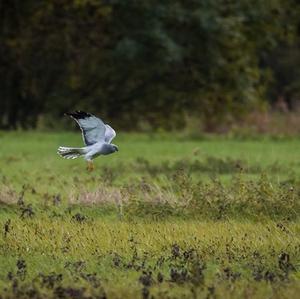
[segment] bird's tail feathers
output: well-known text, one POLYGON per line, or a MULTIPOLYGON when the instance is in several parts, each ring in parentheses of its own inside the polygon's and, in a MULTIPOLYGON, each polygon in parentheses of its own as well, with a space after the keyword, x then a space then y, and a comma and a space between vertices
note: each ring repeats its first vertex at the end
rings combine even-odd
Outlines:
POLYGON ((73 159, 77 158, 81 156, 85 153, 83 148, 82 148, 64 147, 60 146, 62 147, 59 147, 57 153, 62 157, 68 159, 73 159))

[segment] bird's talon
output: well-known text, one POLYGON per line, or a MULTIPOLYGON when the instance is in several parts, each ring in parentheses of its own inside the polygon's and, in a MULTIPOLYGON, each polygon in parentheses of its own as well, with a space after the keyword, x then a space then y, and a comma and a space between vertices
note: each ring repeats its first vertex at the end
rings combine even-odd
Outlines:
POLYGON ((94 166, 93 162, 88 162, 87 170, 90 172, 92 172, 94 170, 94 166))

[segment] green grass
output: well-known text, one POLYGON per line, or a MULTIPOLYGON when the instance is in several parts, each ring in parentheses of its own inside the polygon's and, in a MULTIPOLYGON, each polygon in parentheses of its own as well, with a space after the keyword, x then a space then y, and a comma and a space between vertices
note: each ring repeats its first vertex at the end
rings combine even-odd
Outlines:
POLYGON ((120 134, 115 141, 120 150, 117 154, 95 159, 96 171, 88 174, 84 160, 64 160, 55 153, 58 145, 77 146, 81 144, 80 135, 73 133, 1 132, 0 137, 0 225, 2 229, 0 240, 0 295, 4 298, 141 298, 236 298, 297 298, 300 290, 300 159, 300 139, 273 140, 268 138, 256 140, 237 140, 209 136, 200 140, 189 140, 178 136, 164 135, 120 134))
MULTIPOLYGON (((202 161, 209 169, 212 158, 221 160, 232 159, 233 163, 240 160, 249 166, 260 169, 247 174, 253 177, 265 171, 277 181, 283 180, 291 175, 300 175, 300 163, 299 159, 300 145, 300 139, 276 141, 265 139, 240 141, 242 140, 206 139, 201 141, 176 139, 171 136, 152 136, 121 134, 113 141, 119 145, 120 151, 116 154, 95 159, 96 170, 92 177, 102 173, 104 167, 120 168, 120 173, 116 173, 116 183, 129 181, 146 173, 137 173, 135 168, 130 167, 138 159, 142 158, 154 165, 159 165, 166 161, 172 163, 180 161, 202 161)), ((75 133, 54 134, 14 132, 9 134, 2 132, 1 136, 0 159, 1 173, 14 181, 14 187, 19 188, 25 184, 39 181, 36 188, 62 192, 67 186, 67 194, 69 186, 65 184, 48 184, 52 177, 69 182, 76 174, 89 179, 91 175, 84 171, 86 166, 84 160, 80 159, 70 161, 62 159, 55 154, 59 145, 80 146, 82 143, 80 135, 75 133)), ((232 175, 233 171, 218 171, 218 164, 215 169, 210 169, 195 174, 197 178, 206 179, 216 175, 222 179, 232 175)), ((217 164, 221 161, 213 161, 217 164)))

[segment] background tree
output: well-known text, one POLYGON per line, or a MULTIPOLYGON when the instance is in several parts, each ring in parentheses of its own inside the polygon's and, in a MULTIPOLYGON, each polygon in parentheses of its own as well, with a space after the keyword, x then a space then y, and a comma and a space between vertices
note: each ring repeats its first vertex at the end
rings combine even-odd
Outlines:
POLYGON ((295 65, 300 63, 297 59, 299 51, 299 5, 296 0, 272 0, 268 1, 194 0, 137 1, 133 0, 76 0, 8 1, 0 0, 1 29, 0 46, 0 128, 35 127, 41 116, 50 120, 57 120, 65 110, 86 109, 109 118, 125 129, 137 128, 139 123, 147 122, 154 127, 176 128, 184 126, 184 115, 188 113, 202 119, 208 130, 229 119, 241 117, 244 113, 266 101, 270 101, 285 92, 288 99, 299 93, 299 81, 295 65))

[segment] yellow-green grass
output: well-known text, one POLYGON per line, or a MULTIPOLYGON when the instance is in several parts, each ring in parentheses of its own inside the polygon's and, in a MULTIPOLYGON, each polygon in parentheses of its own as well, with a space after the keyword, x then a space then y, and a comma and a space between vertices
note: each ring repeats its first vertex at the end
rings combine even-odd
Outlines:
MULTIPOLYGON (((9 271, 18 278, 16 261, 23 258, 26 262, 26 281, 32 281, 41 273, 48 275, 52 273, 63 273, 63 282, 57 284, 76 287, 84 286, 88 289, 87 294, 94 289, 81 277, 81 273, 96 273, 108 298, 128 298, 141 296, 142 285, 140 279, 144 271, 151 271, 153 280, 148 289, 151 294, 167 291, 171 295, 180 298, 183 293, 189 298, 194 291, 200 299, 208 295, 208 289, 213 287, 220 298, 239 298, 250 292, 252 298, 287 298, 288 294, 296 297, 299 287, 300 223, 284 223, 280 225, 272 222, 262 224, 230 221, 219 222, 183 221, 157 222, 130 222, 96 219, 90 222, 79 224, 69 219, 50 219, 46 216, 37 219, 25 220, 13 220, 9 234, 1 240, 1 286, 11 286, 12 282, 6 278, 9 271), (181 282, 171 281, 170 274, 172 268, 177 269, 185 268, 190 270, 195 260, 191 259, 185 262, 183 256, 194 249, 198 260, 205 265, 203 272, 203 280, 199 284, 191 280, 181 282), (278 265, 280 257, 283 253, 289 255, 289 264, 296 269, 291 269, 288 278, 284 278, 284 272, 278 265), (173 258, 174 244, 178 244, 179 256, 173 258), (83 262, 78 271, 72 268, 72 263, 83 262), (162 283, 157 282, 157 273, 161 273, 164 279, 162 283), (159 260, 164 260, 159 266, 155 266, 159 260), (274 274, 274 278, 268 276, 267 272, 274 274), (120 264, 116 264, 116 256, 120 260, 120 264), (256 273, 260 268, 262 277, 256 273), (225 269, 230 269, 229 278, 225 269)), ((44 292, 51 295, 54 289, 40 288, 44 292)))
POLYGON ((119 145, 120 151, 116 154, 95 159, 96 171, 88 174, 84 160, 64 160, 55 153, 58 145, 77 146, 81 144, 80 134, 73 133, 1 132, 0 137, 0 226, 2 230, 0 240, 0 295, 5 298, 90 298, 168 298, 297 298, 300 290, 300 224, 299 220, 300 202, 300 139, 281 139, 237 140, 218 137, 208 137, 201 140, 191 140, 169 135, 120 134, 114 142, 119 145))

